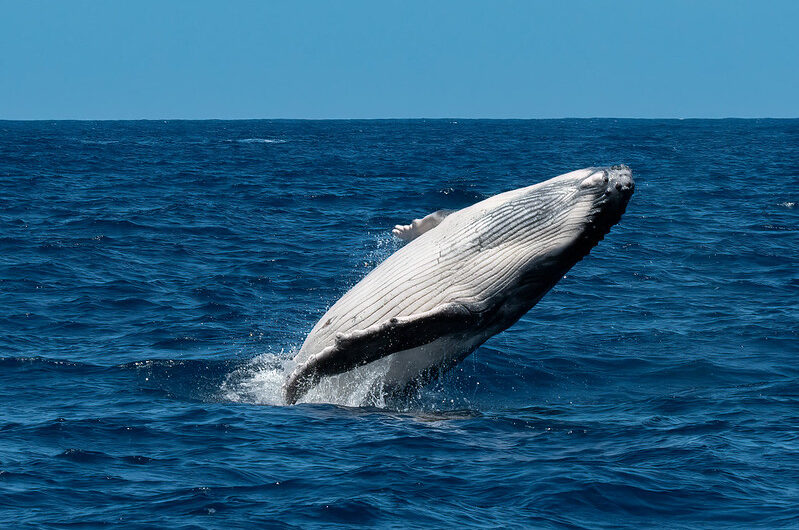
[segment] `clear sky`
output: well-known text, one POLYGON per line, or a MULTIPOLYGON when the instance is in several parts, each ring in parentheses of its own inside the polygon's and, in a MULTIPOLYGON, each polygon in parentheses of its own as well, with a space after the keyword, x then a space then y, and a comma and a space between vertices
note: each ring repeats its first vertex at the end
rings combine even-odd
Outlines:
POLYGON ((0 119, 349 118, 412 117, 515 118, 568 117, 799 117, 799 0, 777 1, 554 1, 412 1, 202 1, 62 1, 0 0, 0 119))

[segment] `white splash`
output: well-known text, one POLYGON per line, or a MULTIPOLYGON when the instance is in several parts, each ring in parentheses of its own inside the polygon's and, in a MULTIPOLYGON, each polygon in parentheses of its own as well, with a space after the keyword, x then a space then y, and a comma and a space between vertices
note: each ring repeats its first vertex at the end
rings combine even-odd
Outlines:
MULTIPOLYGON (((283 392, 283 383, 296 366, 293 360, 296 350, 278 354, 266 353, 255 357, 226 376, 219 389, 219 397, 225 401, 263 405, 282 406, 286 405, 283 392)), ((354 407, 369 406, 383 408, 385 404, 382 388, 382 380, 388 368, 388 363, 379 361, 341 375, 325 378, 297 403, 323 403, 354 407)))
POLYGON ((292 368, 291 357, 286 357, 282 351, 279 355, 268 353, 255 357, 246 364, 238 368, 226 376, 220 387, 220 397, 227 401, 268 405, 284 405, 282 385, 286 375, 292 368))

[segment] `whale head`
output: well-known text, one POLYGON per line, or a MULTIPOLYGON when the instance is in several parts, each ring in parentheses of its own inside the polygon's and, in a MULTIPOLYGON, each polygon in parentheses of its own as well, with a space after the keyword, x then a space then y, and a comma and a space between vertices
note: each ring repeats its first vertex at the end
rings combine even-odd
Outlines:
POLYGON ((498 196, 487 214, 501 227, 496 233, 496 241, 515 253, 526 257, 523 273, 531 283, 539 286, 532 298, 538 299, 575 264, 588 254, 621 218, 635 187, 629 166, 618 165, 610 167, 592 167, 571 172, 531 186, 510 192, 506 197, 498 196))
POLYGON ((578 196, 582 196, 587 204, 590 200, 590 207, 584 218, 580 238, 584 242, 590 244, 588 250, 599 242, 621 218, 634 191, 635 185, 630 168, 624 165, 617 165, 612 167, 602 168, 589 168, 590 175, 584 177, 578 176, 578 196))

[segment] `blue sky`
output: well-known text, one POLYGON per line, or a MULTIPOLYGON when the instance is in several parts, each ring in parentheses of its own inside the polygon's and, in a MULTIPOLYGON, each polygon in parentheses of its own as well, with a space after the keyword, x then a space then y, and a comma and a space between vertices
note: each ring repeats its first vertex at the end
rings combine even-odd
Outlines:
POLYGON ((503 118, 584 117, 799 117, 799 1, 479 1, 183 1, 0 1, 0 119, 351 118, 423 117, 503 118))

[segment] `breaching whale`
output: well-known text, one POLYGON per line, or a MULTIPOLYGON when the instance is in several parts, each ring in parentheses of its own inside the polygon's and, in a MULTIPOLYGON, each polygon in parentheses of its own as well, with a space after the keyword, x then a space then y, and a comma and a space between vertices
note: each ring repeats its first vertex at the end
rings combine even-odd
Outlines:
POLYGON ((534 185, 501 193, 460 210, 435 212, 408 225, 397 225, 392 233, 410 242, 385 260, 331 306, 307 336, 295 359, 296 366, 283 385, 286 402, 292 405, 323 378, 348 372, 373 362, 387 363, 382 381, 384 391, 399 391, 456 365, 490 337, 510 327, 529 310, 580 260, 599 242, 620 219, 635 188, 629 167, 621 165, 610 167, 593 167, 567 173, 534 185))

